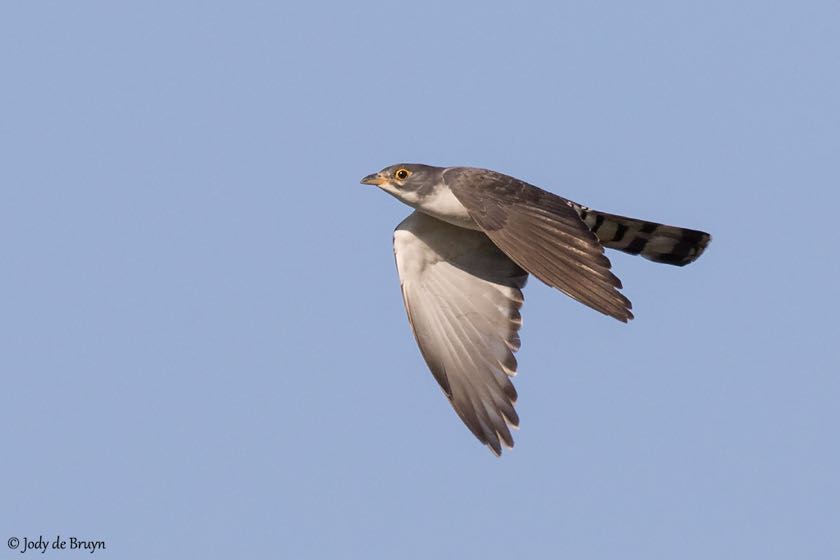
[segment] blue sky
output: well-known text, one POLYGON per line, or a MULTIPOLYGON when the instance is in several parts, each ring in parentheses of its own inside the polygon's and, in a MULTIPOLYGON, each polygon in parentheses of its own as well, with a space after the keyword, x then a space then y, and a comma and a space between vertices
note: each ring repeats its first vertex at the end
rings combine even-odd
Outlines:
MULTIPOLYGON (((7 2, 0 10, 0 154, 0 403, 1 539, 70 536, 107 541, 96 557, 461 558, 827 558, 840 556, 840 338, 836 211, 840 198, 840 6, 835 2, 681 2, 385 3, 196 2, 7 2), (517 448, 497 460, 462 426, 425 368, 404 316, 392 254, 391 230, 410 210, 374 188, 357 185, 362 176, 399 161, 488 167, 508 173, 598 209, 707 230, 715 239, 702 260, 682 270, 619 254, 610 255, 638 319, 625 326, 531 280, 526 293, 520 359, 517 448)), ((1 557, 22 557, 3 546, 1 557)))

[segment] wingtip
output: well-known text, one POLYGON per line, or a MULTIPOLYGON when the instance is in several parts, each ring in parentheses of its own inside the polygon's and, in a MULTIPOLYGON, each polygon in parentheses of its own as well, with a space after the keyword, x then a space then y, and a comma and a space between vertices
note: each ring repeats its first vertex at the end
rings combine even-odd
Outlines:
POLYGON ((501 458, 503 454, 503 450, 509 452, 514 449, 514 443, 512 439, 510 443, 500 440, 500 446, 496 447, 488 441, 485 445, 491 452, 496 458, 501 458))

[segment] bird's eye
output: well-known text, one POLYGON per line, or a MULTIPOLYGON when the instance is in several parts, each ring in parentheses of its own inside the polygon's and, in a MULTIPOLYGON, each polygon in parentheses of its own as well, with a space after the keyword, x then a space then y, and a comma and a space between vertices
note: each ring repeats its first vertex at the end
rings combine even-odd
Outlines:
POLYGON ((399 168, 395 173, 394 175, 396 179, 402 180, 406 179, 411 173, 410 171, 404 168, 399 168))

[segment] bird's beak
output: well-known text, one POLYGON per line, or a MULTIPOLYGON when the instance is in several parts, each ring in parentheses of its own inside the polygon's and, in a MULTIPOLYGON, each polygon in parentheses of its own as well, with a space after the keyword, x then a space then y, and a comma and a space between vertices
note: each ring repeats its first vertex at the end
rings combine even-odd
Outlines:
POLYGON ((380 186, 388 181, 378 173, 374 173, 366 176, 361 180, 361 184, 380 186))

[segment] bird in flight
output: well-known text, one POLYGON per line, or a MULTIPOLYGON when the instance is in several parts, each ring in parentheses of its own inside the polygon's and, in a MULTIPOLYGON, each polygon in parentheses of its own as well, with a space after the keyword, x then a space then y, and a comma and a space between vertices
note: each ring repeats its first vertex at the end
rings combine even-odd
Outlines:
POLYGON ((708 233, 596 211, 512 177, 490 170, 466 167, 445 168, 419 164, 396 164, 363 178, 361 184, 375 185, 416 210, 395 228, 393 243, 403 298, 411 328, 427 365, 457 413, 469 430, 498 456, 504 447, 514 447, 510 427, 518 428, 519 418, 513 406, 518 396, 510 378, 516 374, 517 364, 514 354, 520 347, 522 291, 529 274, 597 311, 623 322, 632 319, 631 303, 619 290, 622 286, 603 251, 605 247, 644 257, 654 262, 683 266, 698 259, 712 238, 708 233))

